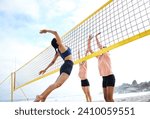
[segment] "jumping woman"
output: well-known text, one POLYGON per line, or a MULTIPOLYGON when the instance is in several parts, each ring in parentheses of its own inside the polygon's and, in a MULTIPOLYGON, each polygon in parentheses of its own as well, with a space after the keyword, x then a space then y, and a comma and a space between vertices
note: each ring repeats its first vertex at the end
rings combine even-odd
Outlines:
POLYGON ((37 95, 35 100, 33 101, 36 102, 44 102, 49 94, 54 90, 60 87, 69 77, 69 76, 71 73, 73 67, 73 63, 72 58, 71 49, 62 43, 62 41, 59 35, 56 31, 44 29, 40 31, 41 34, 48 33, 50 33, 54 35, 56 37, 52 39, 51 44, 55 50, 56 52, 53 59, 50 63, 45 69, 40 71, 39 74, 40 75, 45 73, 49 67, 50 67, 54 64, 58 57, 58 56, 62 56, 61 57, 64 61, 63 65, 60 68, 60 74, 55 82, 48 87, 44 92, 39 95, 37 95))

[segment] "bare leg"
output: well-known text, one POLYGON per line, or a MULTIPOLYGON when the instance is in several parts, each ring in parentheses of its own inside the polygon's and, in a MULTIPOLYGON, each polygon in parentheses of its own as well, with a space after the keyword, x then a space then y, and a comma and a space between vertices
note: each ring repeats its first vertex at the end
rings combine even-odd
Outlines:
POLYGON ((87 93, 89 101, 90 102, 92 102, 92 98, 90 92, 89 85, 87 88, 87 93))
POLYGON ((81 88, 83 89, 83 90, 86 97, 86 101, 89 102, 91 102, 92 101, 90 93, 89 88, 90 87, 86 86, 81 88))
POLYGON ((35 102, 41 102, 39 101, 44 102, 45 101, 47 97, 51 92, 57 88, 58 88, 68 79, 69 75, 65 73, 62 73, 58 78, 55 83, 51 84, 42 94, 37 96, 35 100, 35 102))
POLYGON ((86 99, 87 103, 88 101, 88 96, 87 96, 85 87, 82 87, 82 89, 85 95, 86 99))
POLYGON ((103 93, 105 101, 107 102, 107 88, 103 88, 103 93))
POLYGON ((113 97, 114 87, 110 86, 108 86, 107 89, 107 102, 114 102, 113 97))

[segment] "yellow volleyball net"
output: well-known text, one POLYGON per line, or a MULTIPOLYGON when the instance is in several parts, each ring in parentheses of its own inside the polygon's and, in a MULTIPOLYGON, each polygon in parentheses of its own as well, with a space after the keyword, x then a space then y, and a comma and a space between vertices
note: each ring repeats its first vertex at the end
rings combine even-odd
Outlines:
MULTIPOLYGON (((72 49, 73 59, 75 64, 79 63, 79 62, 96 56, 120 46, 150 34, 150 1, 148 0, 110 0, 96 11, 80 23, 73 28, 63 36, 62 37, 63 42, 72 49), (97 46, 95 40, 91 40, 91 46, 94 51, 94 53, 85 57, 84 54, 87 48, 87 43, 88 37, 91 33, 94 37, 98 32, 102 32, 99 36, 99 41, 100 39, 101 44, 107 46, 107 47, 100 51, 97 46), (78 55, 77 54, 79 48, 81 52, 81 59, 78 59, 78 55)), ((43 69, 49 64, 53 57, 55 53, 54 49, 50 46, 42 52, 15 72, 15 81, 19 82, 15 84, 15 89, 17 89, 49 75, 54 73, 58 71, 60 66, 61 66, 62 62, 61 57, 55 64, 55 65, 48 69, 47 73, 41 76, 38 75, 38 72, 42 69, 43 69)))
MULTIPOLYGON (((62 37, 63 42, 72 49, 73 60, 75 64, 77 64, 82 61, 87 60, 101 54, 118 47, 126 44, 133 41, 148 35, 150 35, 150 1, 148 0, 110 0, 92 14, 85 19, 69 31, 64 35, 62 37), (90 34, 94 36, 100 32, 102 33, 98 36, 101 43, 101 44, 107 46, 107 48, 103 48, 102 50, 99 50, 94 39, 94 37, 91 41, 91 46, 94 52, 93 54, 89 54, 89 55, 85 57, 85 52, 87 48, 87 45, 88 37, 90 34), (81 55, 81 59, 78 59, 78 50, 80 50, 81 55)), ((55 53, 54 49, 50 46, 47 48, 35 57, 20 68, 14 72, 13 77, 14 90, 16 90, 33 82, 48 76, 60 70, 59 69, 63 61, 60 57, 55 64, 51 67, 48 70, 44 75, 40 76, 38 72, 43 69, 49 64, 53 57, 55 53)))
POLYGON ((2 101, 9 102, 13 100, 10 100, 14 98, 12 97, 13 95, 13 86, 12 88, 13 85, 11 83, 11 75, 7 76, 4 80, 0 80, 0 102, 2 101), (8 91, 5 91, 6 90, 8 91))

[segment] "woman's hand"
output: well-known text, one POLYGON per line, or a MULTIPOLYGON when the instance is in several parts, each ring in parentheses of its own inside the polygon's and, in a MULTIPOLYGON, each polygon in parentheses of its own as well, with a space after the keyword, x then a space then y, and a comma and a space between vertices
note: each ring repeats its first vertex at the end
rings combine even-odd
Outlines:
POLYGON ((49 31, 45 29, 41 30, 40 31, 41 35, 43 33, 47 33, 49 31))
POLYGON ((43 74, 47 71, 45 70, 41 70, 39 73, 39 75, 43 74))

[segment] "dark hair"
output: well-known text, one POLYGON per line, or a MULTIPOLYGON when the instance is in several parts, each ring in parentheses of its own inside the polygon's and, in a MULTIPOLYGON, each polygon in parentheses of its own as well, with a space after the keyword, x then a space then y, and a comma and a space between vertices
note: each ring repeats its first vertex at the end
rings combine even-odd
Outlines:
POLYGON ((53 38, 51 42, 51 45, 54 47, 55 51, 58 47, 58 45, 56 39, 56 38, 53 38))

